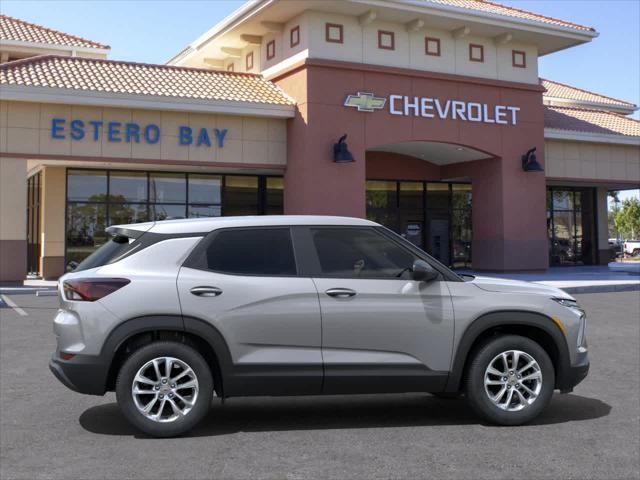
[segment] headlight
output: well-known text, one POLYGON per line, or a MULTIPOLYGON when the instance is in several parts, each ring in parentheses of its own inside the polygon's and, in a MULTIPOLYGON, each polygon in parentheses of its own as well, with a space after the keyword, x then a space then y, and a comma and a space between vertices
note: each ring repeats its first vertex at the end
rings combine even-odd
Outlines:
POLYGON ((551 299, 563 306, 570 308, 579 312, 584 315, 584 310, 578 305, 577 301, 571 299, 554 297, 551 299))

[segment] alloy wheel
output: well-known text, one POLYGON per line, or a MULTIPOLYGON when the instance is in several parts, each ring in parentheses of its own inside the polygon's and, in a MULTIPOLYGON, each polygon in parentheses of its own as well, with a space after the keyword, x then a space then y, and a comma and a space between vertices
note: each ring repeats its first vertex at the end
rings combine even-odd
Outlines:
POLYGON ((486 368, 484 379, 485 392, 492 403, 500 409, 511 412, 523 410, 536 401, 542 388, 542 371, 537 361, 528 353, 518 350, 508 350, 495 356, 486 368))

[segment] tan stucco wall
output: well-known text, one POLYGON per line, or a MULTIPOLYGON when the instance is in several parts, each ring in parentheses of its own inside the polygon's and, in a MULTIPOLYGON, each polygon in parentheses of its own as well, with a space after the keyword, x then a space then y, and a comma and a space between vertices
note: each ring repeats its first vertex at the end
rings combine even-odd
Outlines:
POLYGON ((27 162, 23 159, 15 159, 2 157, 0 160, 0 240, 26 240, 26 200, 27 196, 26 189, 26 167, 27 162))
POLYGON ((65 200, 65 173, 66 169, 63 167, 45 167, 42 172, 42 196, 41 211, 42 239, 42 248, 41 255, 45 257, 64 256, 65 200))
POLYGON ((223 164, 254 164, 280 166, 286 165, 286 120, 226 115, 200 114, 145 110, 1 101, 0 106, 0 152, 7 154, 36 155, 48 155, 100 159, 116 158, 150 160, 165 162, 187 162, 193 165, 210 163, 223 164), (145 143, 107 142, 106 125, 108 121, 132 122, 144 125, 153 123, 161 128, 160 142, 152 145, 145 143), (99 141, 94 141, 91 130, 87 127, 84 140, 70 140, 68 124, 72 119, 104 121, 99 141), (213 146, 179 145, 178 127, 182 125, 193 127, 195 136, 200 128, 208 128, 213 146), (63 118, 67 120, 66 139, 55 139, 51 137, 51 118, 63 118), (211 132, 213 128, 228 129, 223 148, 218 148, 215 139, 211 132))
POLYGON ((545 169, 547 177, 556 178, 565 178, 573 180, 583 180, 603 182, 610 181, 640 182, 640 147, 631 145, 619 145, 557 140, 545 140, 545 169))

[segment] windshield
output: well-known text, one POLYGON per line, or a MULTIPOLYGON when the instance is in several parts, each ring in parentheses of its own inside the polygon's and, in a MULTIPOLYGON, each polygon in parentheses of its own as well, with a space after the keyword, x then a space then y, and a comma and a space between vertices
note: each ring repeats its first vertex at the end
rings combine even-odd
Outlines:
POLYGON ((116 235, 100 247, 74 268, 73 265, 69 265, 71 271, 81 271, 90 269, 105 265, 116 259, 126 252, 131 244, 135 239, 120 235, 116 235))

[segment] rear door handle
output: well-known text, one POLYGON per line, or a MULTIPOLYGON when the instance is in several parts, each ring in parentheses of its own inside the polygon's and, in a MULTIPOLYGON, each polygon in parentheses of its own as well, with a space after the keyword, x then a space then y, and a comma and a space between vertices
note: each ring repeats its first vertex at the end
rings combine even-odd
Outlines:
POLYGON ((220 295, 224 292, 220 288, 216 287, 206 286, 198 286, 190 289, 190 293, 197 296, 208 297, 215 297, 220 295))
POLYGON ((328 296, 340 298, 344 298, 351 297, 355 296, 357 292, 351 289, 345 288, 332 288, 325 291, 325 292, 328 296))

